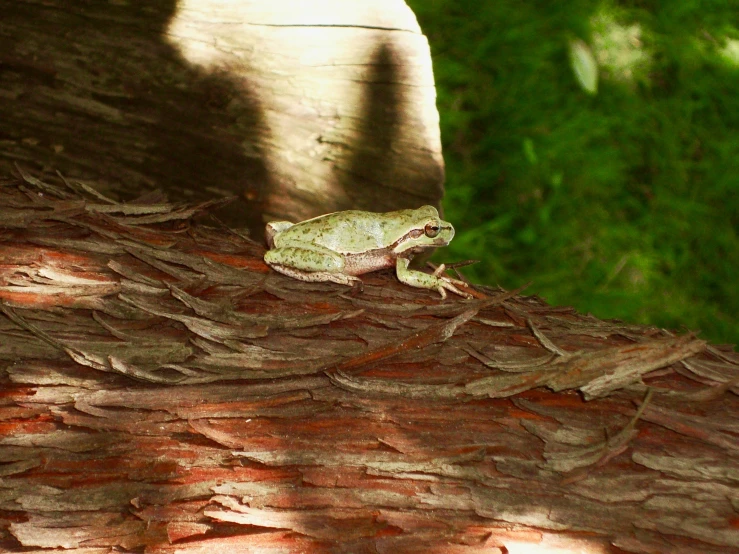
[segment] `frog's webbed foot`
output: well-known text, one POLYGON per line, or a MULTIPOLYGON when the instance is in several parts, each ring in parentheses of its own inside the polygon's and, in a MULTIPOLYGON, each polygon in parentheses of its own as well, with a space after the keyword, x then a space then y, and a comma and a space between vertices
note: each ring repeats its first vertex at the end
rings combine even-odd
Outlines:
POLYGON ((275 270, 283 274, 293 278, 308 282, 332 282, 347 286, 358 286, 360 291, 364 289, 362 280, 356 277, 339 273, 321 272, 313 272, 305 271, 283 265, 271 263, 270 266, 275 270))
POLYGON ((435 290, 441 295, 443 300, 447 297, 446 291, 449 291, 465 298, 472 298, 472 295, 459 288, 465 286, 465 282, 443 275, 443 272, 446 268, 443 264, 437 268, 433 274, 428 274, 421 271, 408 269, 410 260, 406 258, 397 258, 396 271, 399 280, 408 285, 419 288, 425 288, 435 290))
POLYGON ((446 298, 446 294, 445 289, 449 291, 468 299, 474 298, 471 294, 459 289, 458 286, 466 287, 466 285, 463 281, 449 277, 443 274, 446 269, 445 264, 441 264, 434 271, 433 276, 439 280, 438 286, 434 288, 441 294, 442 299, 446 298))

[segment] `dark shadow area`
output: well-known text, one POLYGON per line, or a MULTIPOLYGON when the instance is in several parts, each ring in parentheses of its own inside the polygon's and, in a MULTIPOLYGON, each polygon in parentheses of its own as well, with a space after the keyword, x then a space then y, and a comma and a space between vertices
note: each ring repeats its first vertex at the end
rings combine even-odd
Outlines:
POLYGON ((239 200, 218 213, 228 223, 237 226, 260 221, 260 203, 270 179, 256 144, 269 135, 255 94, 243 77, 246 68, 239 66, 242 78, 237 81, 223 71, 210 73, 188 63, 164 36, 170 21, 176 12, 177 2, 170 0, 154 3, 140 4, 97 2, 62 4, 0 1, 0 132, 0 168, 10 170, 14 162, 51 172, 58 170, 70 178, 101 180, 123 199, 130 199, 154 189, 163 189, 172 200, 202 200, 211 197, 237 195, 239 200))
MULTIPOLYGON (((397 197, 388 194, 387 187, 392 188, 392 182, 398 179, 398 167, 396 156, 401 155, 401 149, 397 143, 402 125, 402 108, 403 96, 398 69, 402 62, 398 53, 394 51, 391 44, 386 42, 379 45, 374 53, 371 65, 371 71, 365 86, 362 104, 364 112, 359 119, 358 142, 352 146, 353 154, 348 165, 349 179, 343 180, 346 194, 350 200, 348 207, 387 211, 399 208, 397 197)), ((419 206, 408 204, 409 209, 419 206)))

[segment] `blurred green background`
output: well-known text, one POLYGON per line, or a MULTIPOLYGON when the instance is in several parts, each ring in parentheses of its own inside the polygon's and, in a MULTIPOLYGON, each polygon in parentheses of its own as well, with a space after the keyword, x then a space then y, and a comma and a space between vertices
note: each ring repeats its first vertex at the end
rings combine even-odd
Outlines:
POLYGON ((408 0, 429 40, 433 57, 447 174, 445 212, 458 234, 443 256, 447 260, 474 258, 482 262, 464 271, 473 281, 513 288, 534 281, 525 294, 538 294, 554 305, 570 305, 597 316, 681 330, 701 330, 701 337, 720 343, 739 343, 739 4, 734 0, 613 1, 408 0), (577 81, 570 56, 570 43, 582 39, 597 62, 598 93, 588 93, 577 81))

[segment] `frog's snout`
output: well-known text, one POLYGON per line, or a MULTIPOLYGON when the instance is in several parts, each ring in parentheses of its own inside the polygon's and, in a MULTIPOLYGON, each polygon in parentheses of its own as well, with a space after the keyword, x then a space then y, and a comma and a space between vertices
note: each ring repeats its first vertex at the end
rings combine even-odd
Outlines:
POLYGON ((435 240, 434 244, 440 246, 444 246, 450 243, 456 233, 453 226, 450 223, 448 226, 444 226, 443 232, 438 235, 435 240))

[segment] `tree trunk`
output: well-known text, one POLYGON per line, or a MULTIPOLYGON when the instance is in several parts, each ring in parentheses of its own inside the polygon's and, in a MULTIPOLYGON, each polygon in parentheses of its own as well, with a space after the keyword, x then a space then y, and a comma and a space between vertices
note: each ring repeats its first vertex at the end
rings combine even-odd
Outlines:
POLYGON ((230 230, 199 225, 190 217, 209 209, 205 204, 191 209, 150 197, 148 202, 117 204, 75 182, 52 185, 28 177, 0 181, 0 550, 20 553, 42 548, 88 554, 123 550, 152 553, 310 552, 391 553, 616 552, 725 553, 739 548, 738 419, 739 356, 730 349, 662 330, 603 321, 511 292, 469 286, 474 299, 447 298, 401 285, 391 272, 367 274, 363 293, 334 284, 303 283, 272 272, 262 263, 263 247, 230 230))
POLYGON ((58 170, 71 177, 105 182, 105 191, 131 198, 147 190, 166 189, 171 198, 199 200, 236 194, 240 200, 222 215, 235 226, 248 224, 256 237, 261 236, 265 219, 301 220, 327 212, 351 208, 381 211, 439 203, 442 195, 443 167, 429 47, 411 11, 402 0, 243 0, 236 2, 196 0, 145 2, 69 2, 61 0, 0 0, 0 169, 7 173, 16 160, 29 167, 58 170))

